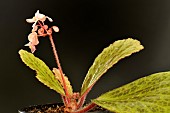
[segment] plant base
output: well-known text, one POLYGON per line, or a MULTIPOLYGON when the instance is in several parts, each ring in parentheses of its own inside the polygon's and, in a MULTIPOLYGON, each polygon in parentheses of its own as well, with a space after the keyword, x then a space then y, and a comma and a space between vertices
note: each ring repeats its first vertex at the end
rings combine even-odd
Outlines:
MULTIPOLYGON (((63 113, 64 109, 63 103, 56 103, 52 104, 39 105, 35 105, 23 108, 19 110, 18 109, 18 113, 63 113)), ((112 113, 98 106, 88 112, 89 113, 112 113)))

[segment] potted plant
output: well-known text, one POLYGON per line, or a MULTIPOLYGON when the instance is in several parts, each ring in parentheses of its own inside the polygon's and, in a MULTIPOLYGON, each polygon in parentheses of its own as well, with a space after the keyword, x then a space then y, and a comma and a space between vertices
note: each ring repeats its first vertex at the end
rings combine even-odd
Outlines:
POLYGON ((101 77, 110 68, 120 60, 134 53, 138 52, 144 48, 139 41, 131 38, 119 40, 111 44, 107 47, 97 56, 89 70, 85 78, 81 88, 81 92, 74 92, 70 83, 67 76, 63 73, 62 69, 52 35, 53 32, 59 32, 59 27, 55 26, 50 27, 44 23, 46 20, 53 21, 51 18, 42 14, 38 10, 33 18, 25 20, 29 23, 33 23, 31 32, 28 36, 29 43, 25 45, 30 47, 32 53, 26 51, 21 49, 19 52, 21 58, 24 63, 32 69, 36 71, 36 78, 45 85, 54 90, 61 95, 63 102, 62 104, 52 104, 32 106, 19 110, 19 113, 55 113, 59 112, 78 113, 82 113, 90 111, 108 111, 118 113, 166 113, 170 112, 170 72, 161 72, 144 77, 134 81, 128 84, 103 94, 95 99, 92 99, 90 103, 84 104, 87 95, 95 84, 101 77), (39 37, 48 37, 51 43, 54 56, 57 66, 51 70, 43 61, 33 55, 39 42, 39 37))

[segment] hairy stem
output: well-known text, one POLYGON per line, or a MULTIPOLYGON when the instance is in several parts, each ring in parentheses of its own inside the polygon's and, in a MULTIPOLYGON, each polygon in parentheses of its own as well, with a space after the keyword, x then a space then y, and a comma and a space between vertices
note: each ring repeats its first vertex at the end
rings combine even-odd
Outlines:
POLYGON ((64 75, 60 64, 59 59, 55 45, 53 39, 52 35, 49 35, 49 38, 52 46, 55 59, 58 66, 59 71, 60 71, 63 83, 63 85, 65 92, 66 98, 65 96, 66 102, 64 103, 68 104, 69 103, 69 99, 67 97, 69 96, 68 91, 64 77, 64 75))

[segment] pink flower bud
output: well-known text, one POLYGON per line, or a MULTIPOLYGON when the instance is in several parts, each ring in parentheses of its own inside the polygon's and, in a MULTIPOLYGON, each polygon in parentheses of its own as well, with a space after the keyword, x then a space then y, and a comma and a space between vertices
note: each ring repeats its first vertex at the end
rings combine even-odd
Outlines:
POLYGON ((56 26, 54 26, 52 27, 55 32, 59 32, 59 28, 56 26))
POLYGON ((38 31, 39 36, 40 35, 43 35, 44 33, 44 29, 42 28, 41 27, 38 31))
POLYGON ((51 35, 52 33, 52 29, 50 28, 47 32, 48 35, 51 35))
POLYGON ((44 25, 43 28, 47 30, 48 29, 48 25, 44 25))

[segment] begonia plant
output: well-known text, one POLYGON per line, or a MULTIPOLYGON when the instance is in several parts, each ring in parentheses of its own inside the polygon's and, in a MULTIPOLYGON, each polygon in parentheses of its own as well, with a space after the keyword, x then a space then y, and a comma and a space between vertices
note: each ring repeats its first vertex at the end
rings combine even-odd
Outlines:
POLYGON ((25 20, 29 23, 32 23, 32 28, 31 32, 28 36, 28 43, 24 46, 28 46, 31 50, 31 52, 21 49, 19 52, 21 58, 24 63, 32 69, 36 71, 36 78, 45 85, 54 90, 61 95, 64 105, 64 112, 77 113, 81 113, 86 112, 97 106, 99 106, 112 112, 119 113, 170 113, 170 72, 161 72, 147 76, 141 78, 121 87, 114 89, 103 94, 95 99, 92 99, 90 103, 86 104, 85 103, 86 98, 88 94, 95 84, 101 77, 110 68, 119 61, 124 58, 134 53, 138 52, 144 48, 138 40, 130 38, 125 39, 116 41, 107 47, 97 56, 92 65, 88 71, 86 75, 83 83, 80 92, 74 92, 68 78, 64 73, 61 66, 57 52, 56 47, 53 40, 53 35, 52 37, 53 32, 59 32, 59 28, 56 26, 49 27, 49 26, 45 24, 45 21, 53 22, 52 18, 40 13, 38 9, 33 18, 25 20), (32 54, 36 51, 36 47, 39 43, 41 37, 49 38, 51 43, 52 49, 57 66, 51 70, 43 61, 36 57, 32 54))

